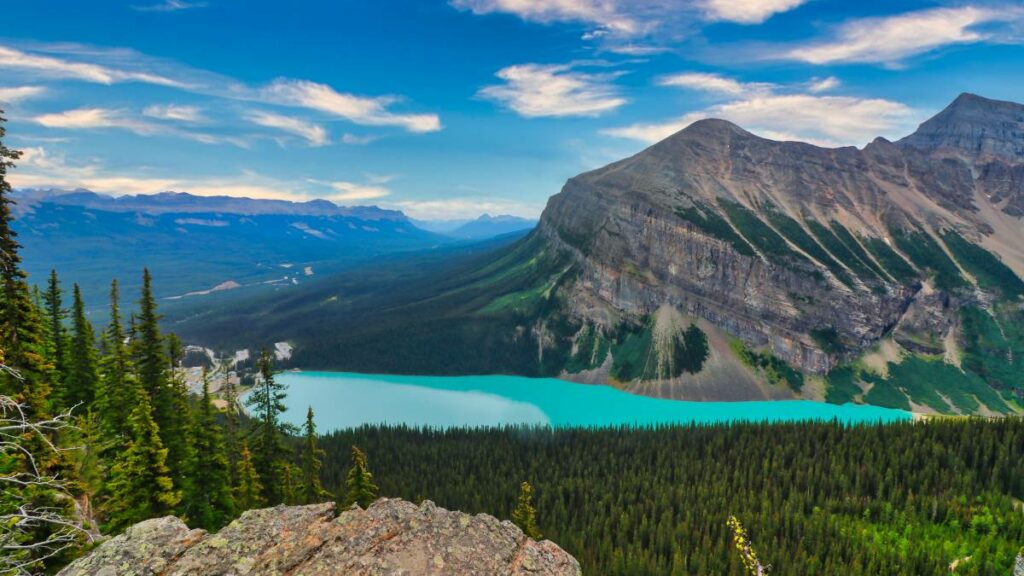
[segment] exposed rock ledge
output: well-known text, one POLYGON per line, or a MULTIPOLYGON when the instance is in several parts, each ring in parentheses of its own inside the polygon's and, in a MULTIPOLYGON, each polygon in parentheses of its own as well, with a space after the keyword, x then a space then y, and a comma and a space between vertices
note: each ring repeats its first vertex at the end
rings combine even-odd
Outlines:
POLYGON ((529 575, 580 576, 579 562, 552 542, 530 540, 512 523, 489 516, 447 511, 426 500, 420 506, 398 499, 380 499, 364 511, 355 506, 335 518, 334 503, 251 510, 215 534, 189 529, 179 518, 170 517, 148 520, 135 525, 61 571, 58 576, 281 576, 474 575, 525 576, 529 575))

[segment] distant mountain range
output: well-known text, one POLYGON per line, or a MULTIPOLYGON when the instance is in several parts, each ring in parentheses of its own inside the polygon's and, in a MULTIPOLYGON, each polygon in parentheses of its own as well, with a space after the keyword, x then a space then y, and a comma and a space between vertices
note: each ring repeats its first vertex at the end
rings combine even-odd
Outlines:
POLYGON ((869 403, 925 412, 995 414, 1022 410, 1024 379, 1024 106, 964 94, 908 137, 894 143, 880 138, 865 147, 826 149, 803 143, 768 141, 723 120, 702 120, 632 157, 571 179, 549 202, 535 231, 488 253, 464 253, 429 271, 429 263, 410 267, 401 287, 372 286, 366 279, 387 270, 345 274, 298 290, 268 317, 242 305, 202 316, 201 322, 179 326, 188 337, 211 344, 271 338, 292 340, 298 365, 367 371, 549 374, 589 382, 609 383, 638 393, 685 399, 722 400, 796 398, 869 403), (228 328, 239 320, 252 328, 243 337, 228 328))
POLYGON ((484 214, 473 220, 439 220, 433 221, 413 220, 414 224, 422 229, 461 239, 486 239, 506 234, 531 230, 537 225, 537 220, 508 215, 492 216, 488 214, 484 214))
POLYGON ((130 298, 140 283, 142 267, 148 266, 154 275, 158 296, 177 301, 224 291, 283 290, 309 281, 315 276, 340 271, 386 254, 431 249, 457 241, 478 240, 532 227, 535 223, 512 217, 482 217, 442 234, 418 228, 403 212, 371 206, 339 206, 327 200, 293 201, 214 196, 200 196, 179 192, 114 197, 85 190, 31 189, 14 192, 16 225, 33 282, 42 283, 52 266, 66 281, 80 283, 89 307, 102 315, 110 279, 118 278, 130 298))
POLYGON ((452 240, 414 227, 402 213, 373 207, 340 207, 326 201, 296 202, 223 197, 204 197, 181 193, 112 197, 81 190, 71 192, 30 190, 16 192, 16 227, 32 282, 43 283, 52 266, 68 284, 79 282, 89 307, 102 313, 110 280, 117 277, 125 290, 125 298, 134 298, 145 265, 154 274, 156 294, 162 298, 184 298, 226 289, 282 289, 306 282, 317 275, 335 272, 387 253, 434 248, 452 240))

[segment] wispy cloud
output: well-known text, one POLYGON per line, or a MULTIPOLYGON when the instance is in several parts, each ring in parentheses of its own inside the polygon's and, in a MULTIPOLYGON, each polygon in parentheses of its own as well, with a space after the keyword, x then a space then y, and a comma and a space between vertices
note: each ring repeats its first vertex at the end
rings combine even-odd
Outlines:
POLYGON ((91 107, 44 114, 30 118, 36 123, 48 128, 70 130, 119 129, 128 131, 140 136, 172 136, 206 144, 229 144, 243 148, 249 148, 249 142, 244 138, 229 136, 221 136, 182 129, 149 121, 127 110, 91 107))
MULTIPOLYGON (((862 145, 878 136, 897 136, 911 130, 921 118, 915 111, 902 103, 878 98, 859 98, 847 96, 825 96, 776 86, 769 90, 765 84, 748 84, 736 82, 739 87, 756 86, 756 90, 741 89, 735 92, 719 91, 734 96, 721 103, 663 122, 638 124, 607 130, 607 134, 653 144, 701 119, 708 118, 726 119, 764 137, 779 140, 798 140, 825 146, 862 145)), ((722 84, 727 88, 733 88, 728 84, 722 84)))
POLYGON ((376 126, 396 126, 415 133, 437 132, 442 128, 440 118, 435 114, 402 114, 391 111, 387 108, 399 100, 394 97, 364 97, 346 93, 339 93, 328 85, 303 80, 279 79, 259 90, 259 97, 264 101, 281 105, 302 107, 323 112, 333 116, 346 119, 356 124, 376 126))
POLYGON ((617 1, 609 0, 453 0, 452 4, 458 8, 471 11, 476 14, 503 13, 513 14, 525 20, 542 23, 559 22, 582 22, 627 35, 633 35, 642 31, 644 23, 628 14, 617 1))
POLYGON ((717 20, 728 21, 743 24, 760 24, 776 14, 786 12, 798 7, 809 0, 707 0, 704 4, 707 16, 710 20, 717 20))
POLYGON ((143 12, 171 12, 204 7, 208 5, 206 2, 187 2, 183 0, 165 0, 162 2, 149 5, 137 5, 131 7, 135 10, 143 12))
POLYGON ((18 70, 34 73, 42 77, 62 79, 73 79, 88 82, 109 85, 122 82, 138 82, 178 88, 189 88, 188 84, 159 74, 141 71, 118 69, 99 64, 75 61, 67 59, 27 52, 0 45, 0 69, 18 70))
POLYGON ((310 146, 323 146, 328 144, 329 140, 326 129, 319 125, 297 118, 264 111, 251 111, 245 115, 248 121, 264 127, 272 128, 296 135, 306 140, 310 146))
POLYGON ((738 96, 746 94, 763 93, 770 92, 775 86, 769 83, 744 83, 716 73, 682 73, 662 77, 657 81, 658 85, 663 86, 683 88, 705 92, 713 94, 731 96, 738 96))
POLYGON ((331 188, 337 192, 329 196, 329 199, 336 202, 345 202, 362 201, 382 198, 390 195, 392 191, 380 184, 363 184, 344 181, 336 181, 330 183, 331 188))
POLYGON ((210 121, 203 115, 201 107, 182 105, 169 104, 165 105, 154 105, 146 107, 143 111, 144 115, 150 117, 163 120, 176 121, 190 123, 204 123, 210 121))
POLYGON ((617 74, 591 74, 575 71, 568 65, 523 64, 504 68, 497 73, 498 78, 504 80, 504 84, 485 87, 478 92, 480 96, 495 101, 525 117, 597 116, 613 110, 627 103, 610 82, 617 74))
POLYGON ((348 145, 357 145, 355 146, 367 145, 376 141, 379 140, 379 136, 371 135, 359 135, 348 133, 344 133, 341 138, 341 143, 348 145))
POLYGON ((10 104, 37 97, 46 92, 46 88, 41 86, 20 86, 18 87, 0 87, 0 103, 6 103, 10 104))
POLYGON ((808 84, 808 91, 815 93, 827 92, 833 90, 841 85, 841 81, 837 78, 833 76, 831 76, 824 78, 816 78, 811 80, 808 84))
POLYGON ((1024 20, 1024 9, 1017 7, 992 8, 971 6, 952 8, 936 8, 911 12, 888 17, 858 19, 843 24, 836 29, 830 38, 787 50, 782 57, 814 64, 826 64, 844 62, 895 64, 907 58, 925 53, 948 45, 976 43, 996 38, 1000 33, 988 25, 1024 20))
POLYGON ((422 220, 450 220, 475 218, 484 213, 519 216, 527 218, 536 218, 540 213, 543 206, 499 198, 487 197, 463 197, 455 198, 424 200, 405 200, 380 203, 383 207, 401 210, 409 216, 422 220))
POLYGON ((152 135, 162 131, 159 126, 133 117, 123 110, 102 108, 81 108, 77 109, 35 116, 32 121, 49 128, 58 128, 75 130, 107 128, 114 128, 127 130, 140 135, 152 135))
MULTIPOLYGON (((405 113, 394 110, 404 100, 397 96, 366 96, 342 92, 328 85, 301 79, 280 78, 266 85, 251 85, 207 71, 193 69, 145 56, 129 50, 108 50, 72 44, 40 45, 27 50, 0 45, 0 70, 18 71, 35 79, 69 79, 108 85, 123 82, 142 82, 174 88, 213 99, 244 101, 267 105, 307 109, 360 125, 396 127, 414 133, 436 132, 443 128, 438 114, 405 113)), ((188 121, 182 116, 189 113, 187 106, 152 108, 151 118, 188 121)))
POLYGON ((500 13, 514 15, 526 21, 545 24, 557 22, 579 23, 590 27, 583 39, 601 42, 606 49, 616 52, 634 54, 647 54, 658 51, 666 41, 684 37, 693 29, 708 21, 723 21, 741 24, 757 24, 765 21, 774 15, 794 9, 809 0, 450 0, 454 7, 480 15, 500 13))
POLYGON ((172 190, 183 191, 202 196, 230 196, 269 199, 307 200, 317 196, 312 190, 296 189, 294 181, 285 181, 263 175, 253 171, 243 171, 237 174, 225 176, 183 177, 148 176, 135 173, 125 174, 110 170, 98 162, 84 163, 70 163, 62 154, 55 154, 42 147, 30 147, 23 150, 24 154, 18 164, 18 169, 8 176, 13 186, 20 188, 52 187, 69 189, 82 188, 111 195, 150 194, 172 190))

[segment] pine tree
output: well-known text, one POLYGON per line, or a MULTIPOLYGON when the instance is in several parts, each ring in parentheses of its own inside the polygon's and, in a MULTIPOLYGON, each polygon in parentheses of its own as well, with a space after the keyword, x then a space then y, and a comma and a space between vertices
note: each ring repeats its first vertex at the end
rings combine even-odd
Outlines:
POLYGON ((230 485, 234 491, 239 487, 239 468, 242 449, 242 443, 238 410, 238 396, 236 387, 229 375, 225 373, 222 389, 222 396, 226 404, 225 414, 224 441, 229 467, 230 485))
POLYGON ((252 454, 247 444, 243 441, 237 474, 238 484, 234 492, 234 501, 239 512, 255 508, 264 504, 262 496, 263 488, 257 471, 254 465, 252 454))
MULTIPOLYGON (((32 298, 25 273, 21 267, 20 246, 11 225, 13 221, 11 187, 5 177, 21 154, 4 145, 6 119, 0 109, 0 358, 8 369, 0 371, 0 396, 6 396, 19 404, 19 413, 28 421, 42 421, 49 418, 51 385, 54 367, 47 362, 47 345, 46 332, 39 311, 32 298)), ((9 477, 20 474, 36 477, 58 477, 73 482, 73 469, 61 452, 53 450, 53 444, 60 440, 52 430, 37 434, 23 435, 16 441, 17 451, 0 451, 0 474, 9 477)), ((65 526, 74 525, 72 504, 67 496, 52 485, 45 483, 38 485, 15 486, 7 491, 0 491, 0 516, 24 510, 46 510, 69 519, 65 526)), ((22 535, 34 542, 46 542, 66 527, 47 522, 18 527, 22 535)), ((32 570, 45 568, 46 562, 59 562, 62 558, 52 557, 49 552, 31 549, 26 560, 39 559, 37 564, 27 566, 32 570)))
POLYGON ((58 387, 67 371, 67 333, 64 323, 67 313, 63 306, 63 292, 60 286, 58 275, 55 269, 51 269, 46 290, 43 296, 43 302, 49 343, 48 350, 48 359, 55 369, 54 385, 58 387))
POLYGON ((49 378, 53 367, 46 363, 44 333, 42 322, 32 300, 26 273, 21 269, 20 245, 11 226, 14 219, 12 209, 14 202, 10 196, 12 189, 6 178, 7 171, 22 154, 18 151, 7 148, 3 142, 6 132, 5 119, 0 109, 0 348, 3 352, 6 365, 16 370, 21 378, 15 378, 9 373, 0 374, 0 394, 15 396, 26 403, 31 416, 40 419, 48 415, 48 405, 51 388, 49 378))
POLYGON ((351 447, 351 464, 345 481, 346 493, 344 500, 346 508, 356 504, 365 509, 377 499, 378 488, 373 482, 372 474, 369 469, 367 458, 364 452, 356 446, 351 447))
POLYGON ((321 502, 330 495, 324 490, 321 483, 320 474, 324 452, 317 446, 317 438, 312 407, 308 408, 306 422, 304 428, 305 436, 304 449, 302 457, 302 466, 303 482, 301 492, 301 501, 305 504, 312 504, 321 502))
POLYGON ((221 428, 217 425, 209 389, 209 381, 204 370, 202 396, 200 400, 194 431, 195 445, 197 457, 193 481, 197 488, 192 495, 193 500, 188 506, 188 515, 196 526, 209 530, 218 529, 234 516, 235 508, 230 482, 229 466, 222 437, 221 428))
MULTIPOLYGON (((133 344, 136 369, 140 386, 148 394, 152 407, 152 413, 161 437, 161 441, 168 452, 167 463, 174 477, 181 484, 186 484, 191 474, 194 455, 190 443, 191 415, 186 394, 169 373, 175 359, 169 357, 166 338, 162 335, 158 325, 160 318, 152 288, 152 278, 147 268, 143 275, 142 294, 139 303, 139 313, 133 324, 133 344)), ((189 489, 189 485, 178 487, 189 489)))
POLYGON ((148 396, 140 390, 130 417, 131 440, 127 449, 118 454, 107 484, 107 495, 105 508, 107 529, 116 532, 142 520, 171 513, 180 500, 180 493, 176 491, 166 462, 168 451, 162 444, 158 427, 153 418, 148 396))
POLYGON ((263 498, 267 503, 274 504, 280 503, 284 500, 283 473, 289 452, 285 443, 285 437, 291 431, 290 427, 280 421, 280 415, 287 409, 283 402, 286 397, 285 386, 275 381, 270 355, 265 348, 261 353, 258 364, 261 377, 247 398, 247 404, 254 409, 255 425, 252 438, 253 454, 253 463, 259 476, 263 483, 263 498))
POLYGON ((521 483, 521 491, 518 500, 517 505, 512 514, 512 520, 528 537, 538 540, 542 537, 540 532, 536 524, 536 512, 533 506, 533 487, 527 482, 521 483))
POLYGON ((121 322, 118 281, 112 280, 110 292, 110 322, 103 336, 103 355, 100 362, 101 374, 96 400, 96 411, 105 434, 119 440, 112 444, 119 447, 123 445, 129 433, 128 421, 134 400, 137 396, 139 388, 126 344, 126 337, 121 322))
POLYGON ((168 334, 165 338, 169 363, 168 372, 168 384, 164 400, 176 416, 168 419, 167 428, 162 435, 169 447, 168 465, 176 484, 182 492, 182 513, 187 517, 190 504, 203 497, 197 493, 204 488, 195 481, 197 458, 195 443, 195 417, 189 398, 189 391, 180 368, 183 357, 183 348, 180 340, 175 334, 168 334))
POLYGON ((64 406, 68 408, 78 407, 78 411, 83 411, 91 405, 94 399, 99 380, 95 346, 95 336, 91 324, 87 319, 79 285, 74 283, 73 292, 73 323, 72 342, 68 357, 68 370, 62 387, 60 396, 64 406))

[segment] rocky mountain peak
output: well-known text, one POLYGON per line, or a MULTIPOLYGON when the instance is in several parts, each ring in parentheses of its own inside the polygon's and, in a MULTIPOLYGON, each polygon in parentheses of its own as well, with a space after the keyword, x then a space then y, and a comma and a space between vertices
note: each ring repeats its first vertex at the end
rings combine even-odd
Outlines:
POLYGON ((189 529, 179 518, 167 517, 141 522, 60 571, 60 576, 207 576, 233 574, 238 576, 305 575, 375 576, 389 574, 429 574, 433 575, 498 574, 513 576, 580 576, 580 566, 574 558, 550 541, 538 542, 527 537, 515 525, 483 514, 475 516, 441 509, 428 500, 418 505, 396 499, 380 499, 365 510, 355 506, 336 517, 333 503, 304 506, 287 506, 249 511, 215 534, 189 529))
POLYGON ((973 159, 993 156, 1016 162, 1024 162, 1024 105, 1011 102, 995 100, 968 93, 963 93, 938 114, 921 124, 917 131, 899 141, 900 145, 930 152, 952 152, 973 159))

